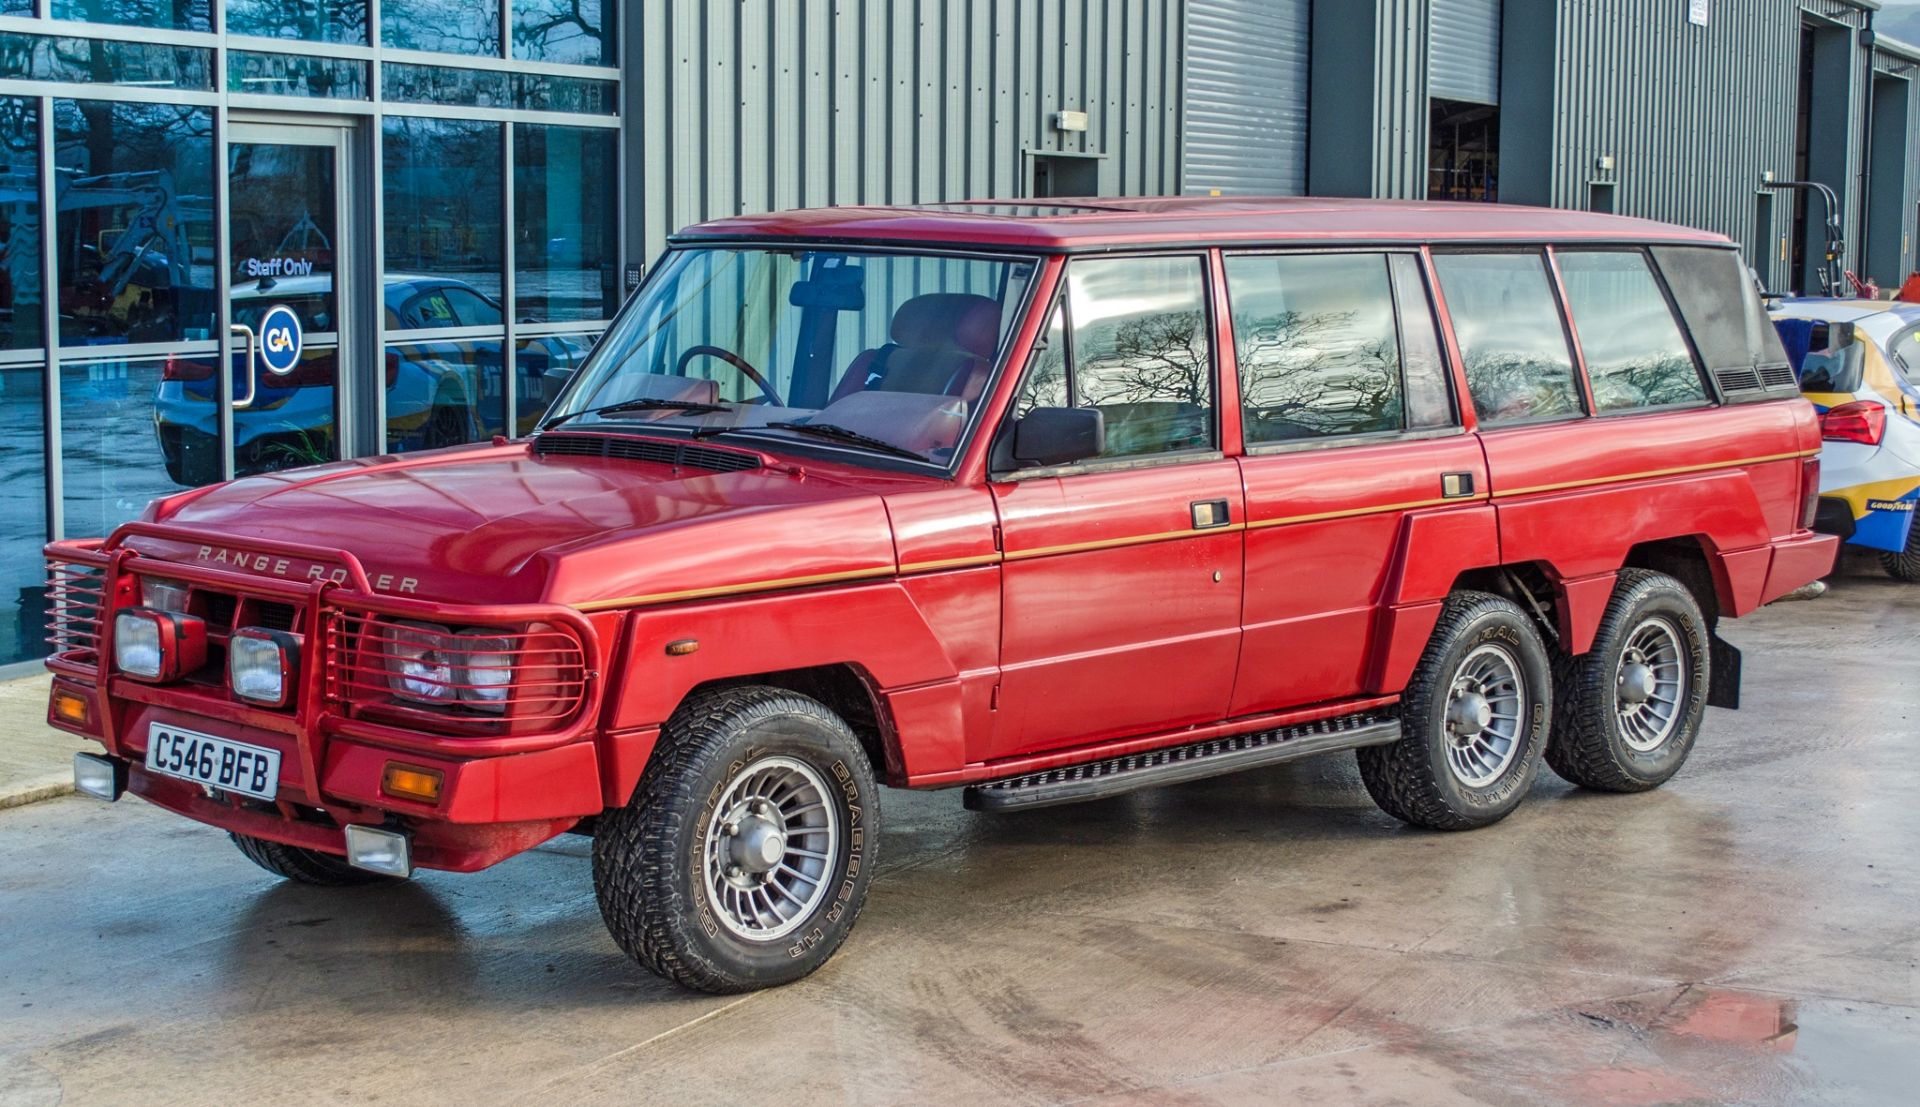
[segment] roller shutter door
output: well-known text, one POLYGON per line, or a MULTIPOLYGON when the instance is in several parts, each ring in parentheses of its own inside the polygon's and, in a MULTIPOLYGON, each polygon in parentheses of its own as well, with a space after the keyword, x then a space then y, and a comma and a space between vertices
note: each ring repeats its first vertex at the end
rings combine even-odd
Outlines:
POLYGON ((1187 11, 1183 153, 1183 190, 1189 193, 1219 192, 1229 195, 1299 195, 1305 192, 1309 86, 1310 0, 1188 0, 1187 11))
POLYGON ((1432 0, 1429 61, 1431 97, 1493 105, 1499 104, 1501 0, 1432 0))

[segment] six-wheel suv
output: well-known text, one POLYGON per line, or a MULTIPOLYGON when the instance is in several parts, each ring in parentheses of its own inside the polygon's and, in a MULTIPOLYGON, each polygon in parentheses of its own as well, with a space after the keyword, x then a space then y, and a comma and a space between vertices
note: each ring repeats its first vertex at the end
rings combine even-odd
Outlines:
POLYGON ((1837 541, 1812 532, 1820 432, 1735 250, 1724 238, 1655 223, 1556 211, 1347 201, 1158 199, 810 211, 722 220, 683 232, 530 438, 270 474, 166 498, 105 541, 50 546, 55 617, 51 721, 106 746, 75 766, 81 789, 111 799, 125 791, 230 832, 247 857, 291 879, 327 885, 486 866, 568 830, 592 834, 594 888, 614 939, 651 969, 694 988, 733 992, 798 979, 830 957, 856 921, 881 843, 877 784, 965 788, 970 808, 1015 812, 1337 750, 1355 750, 1366 787, 1385 811, 1419 826, 1461 830, 1496 822, 1522 801, 1542 759, 1573 783, 1613 792, 1657 787, 1689 756, 1706 705, 1736 705, 1739 657, 1714 628, 1827 572, 1837 541))

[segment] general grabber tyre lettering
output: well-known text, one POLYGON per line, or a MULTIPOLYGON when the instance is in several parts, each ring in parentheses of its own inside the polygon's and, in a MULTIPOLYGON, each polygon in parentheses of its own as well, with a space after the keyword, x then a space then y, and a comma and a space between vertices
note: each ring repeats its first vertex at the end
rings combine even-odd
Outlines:
POLYGON ((1489 825, 1507 816, 1524 798, 1536 774, 1551 715, 1551 676, 1540 634, 1528 616, 1512 602, 1490 593, 1459 591, 1448 598, 1429 643, 1404 692, 1401 707, 1403 735, 1399 742, 1356 750, 1362 780, 1380 809, 1410 824, 1438 830, 1467 830, 1489 825))
POLYGON ((230 832, 229 836, 241 853, 260 867, 278 876, 303 884, 327 887, 344 887, 386 882, 394 878, 353 867, 342 857, 322 852, 230 832))
POLYGON ((1898 580, 1920 584, 1920 517, 1910 526, 1903 552, 1882 552, 1881 557, 1883 566, 1888 575, 1898 580))
POLYGON ((1591 650, 1581 656, 1561 658, 1556 668, 1557 717, 1545 757, 1552 770, 1569 782, 1594 790, 1627 793, 1653 789, 1672 777, 1684 764, 1697 738, 1711 680, 1709 632, 1704 616, 1690 591, 1672 576, 1630 568, 1620 573, 1591 650))
POLYGON ((789 983, 817 970, 847 938, 864 902, 878 847, 877 785, 863 749, 843 720, 812 698, 770 686, 741 686, 696 693, 670 719, 630 803, 603 816, 595 836, 592 862, 597 900, 607 928, 623 951, 653 971, 688 988, 714 993, 736 993, 789 983))

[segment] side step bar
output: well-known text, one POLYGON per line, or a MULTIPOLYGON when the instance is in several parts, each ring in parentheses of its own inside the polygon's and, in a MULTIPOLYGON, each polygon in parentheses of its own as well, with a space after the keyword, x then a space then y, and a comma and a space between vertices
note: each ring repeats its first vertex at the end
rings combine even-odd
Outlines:
POLYGON ((1227 774, 1325 752, 1388 744, 1401 738, 1401 722, 1395 717, 1372 712, 1247 734, 1210 739, 1185 745, 1063 767, 969 786, 964 791, 964 807, 979 811, 1029 810, 1093 800, 1144 789, 1227 774))

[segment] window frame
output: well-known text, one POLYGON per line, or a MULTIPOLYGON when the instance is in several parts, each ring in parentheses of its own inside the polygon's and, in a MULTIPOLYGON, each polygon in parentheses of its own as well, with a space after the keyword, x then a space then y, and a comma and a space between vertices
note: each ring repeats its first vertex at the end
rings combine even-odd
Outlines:
MULTIPOLYGON (((1441 258, 1449 256, 1530 256, 1541 260, 1569 359, 1580 410, 1568 415, 1549 415, 1492 423, 1480 416, 1477 405, 1474 409, 1475 433, 1486 434, 1509 430, 1571 423, 1594 418, 1593 403, 1582 351, 1566 304, 1557 266, 1553 258, 1554 244, 1543 242, 1530 244, 1466 245, 1451 243, 1433 245, 1428 249, 1433 262, 1433 278, 1443 297, 1446 292, 1438 264, 1441 258)), ((1460 352, 1457 380, 1465 389, 1465 406, 1473 406, 1472 388, 1468 380, 1464 349, 1455 326, 1456 306, 1448 301, 1443 339, 1460 352)), ((1463 416, 1463 411, 1457 409, 1456 416, 1463 416)))
POLYGON ((1190 258, 1197 263, 1203 310, 1202 326, 1208 342, 1209 378, 1213 395, 1211 447, 1087 460, 1066 465, 1021 467, 1010 456, 1011 438, 1021 395, 1036 369, 1041 347, 1038 341, 1031 345, 1008 396, 1005 414, 989 445, 989 482, 1004 482, 1131 470, 1226 459, 1220 335, 1221 311, 1216 301, 1212 262, 1216 250, 1207 246, 1156 250, 1136 250, 1064 255, 1056 283, 1039 315, 1038 336, 1045 337, 1055 311, 1060 311, 1066 362, 1065 384, 1069 406, 1076 406, 1074 347, 1069 272, 1076 262, 1135 259, 1190 258), (1012 463, 1012 468, 1002 468, 1002 462, 1012 463))
MULTIPOLYGON (((1271 443, 1254 443, 1246 439, 1243 401, 1237 395, 1234 400, 1242 428, 1242 454, 1250 457, 1453 437, 1466 434, 1447 331, 1443 328, 1435 296, 1422 259, 1423 251, 1420 245, 1393 244, 1376 246, 1318 247, 1259 247, 1221 250, 1223 282, 1227 280, 1226 263, 1236 257, 1360 255, 1379 256, 1385 263, 1399 357, 1399 378, 1402 391, 1402 427, 1396 430, 1364 432, 1271 443), (1406 322, 1400 310, 1398 282, 1389 259, 1395 254, 1413 258, 1420 275, 1419 293, 1425 297, 1428 316, 1432 323, 1453 422, 1447 427, 1415 428, 1405 425, 1411 417, 1406 405, 1406 322)), ((1232 315, 1230 282, 1223 322, 1235 353, 1236 385, 1243 376, 1238 357, 1238 338, 1232 315)))
POLYGON ((1705 363, 1663 273, 1646 245, 1584 244, 1552 246, 1548 250, 1563 315, 1572 334, 1578 360, 1577 366, 1591 419, 1609 419, 1695 410, 1720 406, 1722 402, 1714 383, 1705 369, 1705 363), (1652 406, 1639 406, 1610 411, 1599 410, 1593 387, 1592 374, 1578 336, 1578 325, 1559 260, 1562 254, 1632 254, 1639 258, 1650 276, 1686 349, 1703 396, 1697 400, 1652 406))

